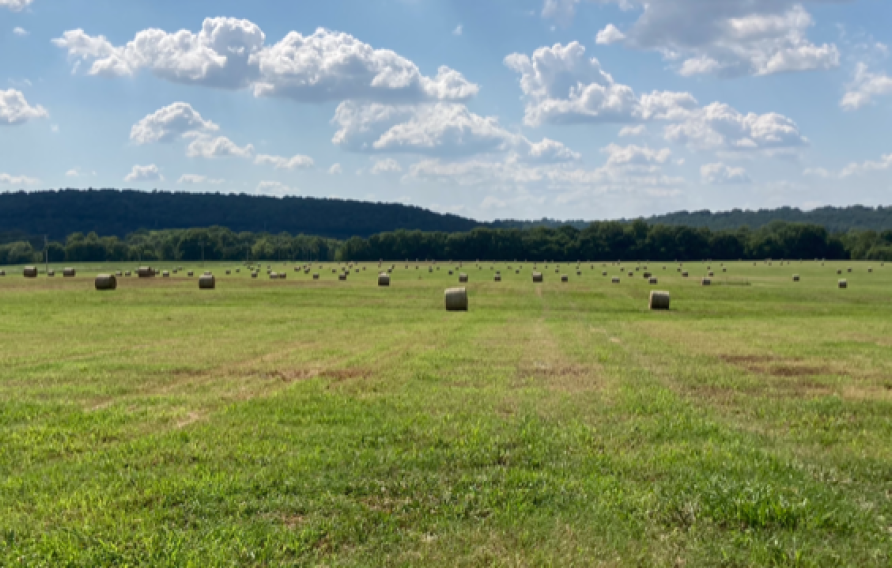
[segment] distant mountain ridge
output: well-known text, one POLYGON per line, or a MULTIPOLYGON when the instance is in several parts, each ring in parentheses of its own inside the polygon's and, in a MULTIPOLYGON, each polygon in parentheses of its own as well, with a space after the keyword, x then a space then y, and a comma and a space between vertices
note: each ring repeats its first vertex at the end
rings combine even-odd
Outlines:
MULTIPOLYGON (((366 238, 375 234, 403 229, 430 232, 464 232, 479 227, 529 229, 537 227, 553 228, 568 225, 581 229, 591 224, 585 220, 565 221, 542 219, 537 221, 505 220, 482 222, 450 214, 442 214, 411 205, 302 197, 271 197, 246 195, 100 189, 62 189, 45 191, 0 193, 0 241, 9 242, 47 235, 52 239, 62 239, 74 232, 91 232, 122 237, 139 230, 179 229, 216 226, 226 227, 233 231, 303 234, 344 240, 354 236, 366 238)), ((725 212, 684 211, 645 218, 646 223, 724 230, 747 226, 755 230, 775 221, 817 224, 834 233, 846 232, 852 229, 881 231, 892 230, 892 207, 867 207, 857 205, 843 208, 825 207, 809 211, 786 207, 770 210, 746 211, 737 209, 725 212)))

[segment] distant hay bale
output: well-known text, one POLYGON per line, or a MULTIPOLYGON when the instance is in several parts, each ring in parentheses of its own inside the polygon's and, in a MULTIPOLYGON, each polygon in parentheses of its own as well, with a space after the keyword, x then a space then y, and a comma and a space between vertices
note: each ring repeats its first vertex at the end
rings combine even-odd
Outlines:
POLYGON ((841 289, 846 289, 847 287, 847 280, 843 279, 842 279, 838 281, 838 287, 841 289))
POLYGON ((194 277, 194 272, 192 271, 188 271, 187 273, 187 277, 194 277))
POLYGON ((850 266, 847 270, 848 273, 851 273, 852 272, 852 268, 850 266))
POLYGON ((341 273, 343 274, 339 274, 338 277, 339 281, 346 281, 347 279, 347 273, 341 273))
POLYGON ((117 286, 117 278, 113 275, 101 274, 96 277, 95 282, 95 290, 102 291, 115 290, 117 286))
POLYGON ((708 272, 708 277, 714 277, 714 273, 711 271, 708 272))
POLYGON ((445 302, 445 307, 447 311, 468 311, 468 297, 466 288, 462 287, 463 288, 453 288, 445 290, 444 296, 445 302))
POLYGON ((684 271, 683 270, 682 275, 683 278, 687 278, 689 275, 690 274, 686 271, 684 271))
POLYGON ((518 275, 520 274, 520 270, 518 269, 519 270, 515 270, 515 274, 518 275))
POLYGON ((501 275, 497 274, 494 277, 494 282, 501 282, 502 278, 501 279, 501 275))
POLYGON ((213 274, 212 273, 211 271, 205 271, 204 274, 205 276, 209 276, 213 274))
POLYGON ((727 272, 727 268, 722 268, 722 272, 725 273, 727 272))
POLYGON ((449 272, 448 270, 448 275, 451 276, 453 276, 453 272, 451 269, 449 272))
POLYGON ((390 275, 385 272, 378 275, 378 287, 390 287, 390 275))
POLYGON ((312 277, 314 281, 315 280, 319 280, 319 275, 318 273, 314 273, 312 277))
POLYGON ((286 272, 283 272, 279 273, 279 279, 287 279, 287 274, 286 272))
POLYGON ((800 275, 796 274, 797 275, 793 275, 793 282, 800 282, 800 275))
POLYGON ((627 274, 627 276, 631 278, 634 277, 634 273, 630 271, 627 274))
POLYGON ((215 289, 215 277, 207 272, 199 278, 199 289, 215 289))
POLYGON ((47 276, 49 277, 53 277, 55 276, 55 272, 53 269, 49 269, 48 271, 47 269, 47 276))
POLYGON ((23 274, 25 278, 36 278, 38 275, 38 269, 33 266, 26 266, 24 269, 23 274))
POLYGON ((270 280, 274 280, 278 279, 279 276, 277 272, 271 272, 269 275, 270 280))
POLYGON ((164 278, 168 278, 170 277, 170 273, 167 271, 163 271, 162 273, 162 277, 164 278))
POLYGON ((670 310, 670 293, 663 291, 651 291, 649 299, 649 310, 670 310))
POLYGON ((251 274, 251 278, 254 279, 258 278, 258 272, 252 272, 251 274))
POLYGON ((710 286, 711 284, 711 279, 709 278, 703 278, 701 281, 701 285, 704 286, 710 286))
POLYGON ((5 270, 0 270, 0 277, 5 277, 6 275, 6 274, 5 270))
POLYGON ((231 270, 226 270, 225 273, 227 276, 230 275, 231 275, 231 270))
POLYGON ((544 281, 543 274, 540 272, 533 272, 532 277, 533 282, 536 283, 541 283, 544 281))
POLYGON ((648 281, 650 285, 657 285, 658 283, 658 279, 655 277, 650 277, 648 281))
POLYGON ((648 271, 649 272, 644 272, 642 276, 643 276, 643 278, 647 279, 652 277, 652 273, 648 271))
POLYGON ((841 275, 842 274, 842 270, 840 269, 837 270, 837 275, 841 275))
POLYGON ((63 277, 75 277, 76 275, 76 270, 73 268, 69 267, 63 269, 63 277))
POLYGON ((619 277, 612 277, 612 281, 611 279, 612 284, 620 284, 621 281, 619 277))
POLYGON ((870 273, 874 272, 873 271, 873 269, 872 268, 868 268, 867 272, 870 273))
POLYGON ((568 283, 569 281, 569 276, 567 275, 562 275, 561 278, 561 282, 564 283, 568 283))
POLYGON ((148 267, 144 266, 137 269, 137 274, 139 278, 146 278, 155 277, 155 271, 152 267, 148 267))
POLYGON ((459 282, 462 283, 468 283, 468 275, 465 273, 460 273, 459 276, 459 282))
POLYGON ((240 273, 240 269, 236 269, 236 273, 240 273))
POLYGON ((576 274, 577 276, 581 276, 582 272, 577 270, 576 274))
POLYGON ((131 275, 131 271, 125 271, 124 276, 126 277, 130 277, 131 275))
POLYGON ((602 272, 602 277, 605 277, 609 274, 605 271, 602 272))

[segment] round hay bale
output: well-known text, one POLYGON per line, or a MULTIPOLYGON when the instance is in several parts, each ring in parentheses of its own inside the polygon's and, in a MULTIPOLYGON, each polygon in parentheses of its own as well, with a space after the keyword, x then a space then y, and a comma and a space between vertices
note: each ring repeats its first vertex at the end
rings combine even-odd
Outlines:
POLYGON ((314 273, 312 277, 314 281, 315 280, 319 280, 319 275, 318 273, 314 273))
POLYGON ((170 275, 169 271, 163 271, 162 273, 162 277, 165 278, 169 278, 170 276, 170 275))
POLYGON ((342 273, 338 275, 339 282, 340 281, 346 281, 347 279, 347 273, 342 273))
POLYGON ((657 285, 658 283, 658 279, 655 277, 650 277, 648 281, 649 284, 652 285, 657 285))
POLYGON ((25 278, 36 278, 38 275, 38 269, 33 266, 26 266, 24 269, 23 274, 25 278))
POLYGON ((279 279, 287 279, 287 274, 286 272, 283 272, 279 273, 279 279))
POLYGON ((620 284, 621 281, 619 277, 612 277, 612 281, 611 279, 612 284, 620 284))
POLYGON ((609 274, 605 271, 603 271, 602 274, 603 277, 605 277, 609 274))
POLYGON ((240 273, 240 269, 236 269, 236 273, 240 273))
POLYGON ((634 277, 634 273, 630 271, 627 274, 627 276, 631 278, 634 277))
POLYGON ((5 270, 0 270, 0 277, 5 277, 6 275, 6 274, 5 270))
POLYGON ((683 270, 682 275, 683 278, 687 278, 689 275, 690 274, 686 271, 684 271, 683 270))
POLYGON ((113 275, 101 274, 96 277, 95 282, 95 289, 99 291, 104 291, 115 290, 117 286, 117 278, 113 275))
POLYGON ((258 278, 258 272, 252 272, 251 274, 251 278, 254 279, 258 278))
POLYGON ((131 275, 131 271, 125 271, 124 276, 126 277, 130 277, 131 275))
POLYGON ((708 277, 714 277, 714 273, 711 271, 708 272, 708 277))
POLYGON ((194 277, 194 272, 192 271, 188 271, 187 274, 188 277, 194 277))
POLYGON ((561 278, 561 282, 563 283, 567 283, 569 282, 569 278, 568 275, 562 275, 561 278))
POLYGON ((230 275, 231 275, 231 270, 226 270, 225 273, 227 276, 230 275))
POLYGON ((391 279, 389 274, 385 272, 378 275, 378 287, 390 287, 390 279, 391 279))
POLYGON ((53 277, 55 276, 55 272, 53 269, 49 269, 48 271, 47 269, 47 276, 49 277, 53 277))
POLYGON ((670 310, 670 296, 669 292, 661 291, 651 291, 649 299, 649 310, 670 310))
POLYGON ((278 279, 279 275, 275 272, 271 272, 269 275, 270 280, 274 280, 278 279))
POLYGON ((76 275, 76 270, 73 268, 68 267, 63 269, 63 277, 75 277, 76 275))
POLYGON ((444 296, 445 302, 445 307, 447 311, 468 311, 468 297, 466 288, 462 287, 463 288, 453 288, 445 290, 444 296))
POLYGON ((650 272, 644 272, 643 274, 643 278, 647 279, 651 277, 652 275, 652 273, 650 272))
POLYGON ((448 270, 448 275, 451 276, 453 276, 453 272, 451 269, 449 272, 448 270))
POLYGON ((711 284, 711 279, 709 278, 703 278, 701 281, 701 285, 704 286, 710 286, 711 284))
POLYGON ((842 274, 842 270, 840 269, 837 270, 837 275, 841 275, 842 274))
POLYGON ((137 268, 137 274, 139 278, 146 278, 155 277, 155 270, 151 267, 144 267, 146 266, 137 268))
POLYGON ((501 275, 497 274, 494 277, 494 282, 501 282, 501 275))
POLYGON ((793 275, 792 280, 793 278, 793 282, 800 282, 800 275, 796 274, 797 275, 793 275))
POLYGON ((460 273, 459 276, 459 282, 462 283, 468 283, 468 275, 465 273, 460 273))
POLYGON ((850 266, 847 270, 848 273, 851 273, 852 272, 852 268, 850 266))
POLYGON ((215 277, 210 274, 204 274, 199 279, 199 289, 215 289, 215 277))
POLYGON ((838 287, 841 289, 847 289, 847 280, 843 279, 842 279, 838 281, 838 287))
POLYGON ((543 283, 544 279, 543 274, 540 272, 533 272, 532 277, 533 282, 536 283, 543 283))
POLYGON ((868 268, 867 272, 870 273, 874 272, 873 271, 873 269, 872 268, 868 268))
POLYGON ((582 272, 578 270, 577 270, 576 274, 577 276, 581 276, 582 272))

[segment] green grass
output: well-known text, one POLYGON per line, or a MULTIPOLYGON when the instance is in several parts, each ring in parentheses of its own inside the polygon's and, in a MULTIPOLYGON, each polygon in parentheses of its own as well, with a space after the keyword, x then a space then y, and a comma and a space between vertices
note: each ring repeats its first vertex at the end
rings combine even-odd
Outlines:
POLYGON ((318 282, 290 268, 284 282, 224 273, 232 264, 208 264, 219 280, 214 291, 199 291, 197 278, 120 278, 116 292, 95 292, 93 275, 134 266, 78 266, 78 277, 24 279, 18 266, 0 278, 0 566, 550 566, 890 566, 892 557, 892 265, 808 262, 791 266, 713 263, 713 287, 698 286, 706 264, 686 263, 686 280, 667 262, 648 265, 672 297, 671 312, 647 311, 648 284, 613 267, 562 265, 571 282, 562 285, 550 264, 542 286, 531 283, 531 264, 467 264, 470 312, 445 313, 442 290, 459 284, 446 263, 432 273, 397 262, 390 289, 376 287, 376 264, 340 283, 326 264, 318 282), (836 289, 838 267, 850 289, 836 289), (503 273, 503 282, 494 284, 492 266, 503 273))

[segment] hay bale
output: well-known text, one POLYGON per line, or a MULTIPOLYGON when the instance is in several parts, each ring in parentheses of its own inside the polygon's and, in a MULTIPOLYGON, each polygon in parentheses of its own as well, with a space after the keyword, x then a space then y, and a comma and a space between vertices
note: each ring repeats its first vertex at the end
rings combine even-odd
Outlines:
POLYGON ((540 272, 533 272, 532 275, 532 279, 534 283, 543 283, 544 279, 543 274, 540 272))
POLYGON ((658 283, 658 279, 655 277, 650 277, 648 281, 649 284, 652 285, 657 285, 658 283))
POLYGON ((163 271, 162 273, 162 277, 164 278, 168 278, 170 277, 170 273, 167 271, 163 271))
POLYGON ((187 277, 194 277, 194 272, 192 271, 188 271, 187 273, 187 277))
POLYGON ((117 280, 115 276, 105 274, 101 274, 96 277, 95 282, 95 290, 102 291, 115 290, 117 286, 117 280))
POLYGON ((842 279, 838 281, 838 287, 841 289, 847 289, 847 280, 843 279, 842 279))
POLYGON ((670 296, 669 292, 661 291, 651 291, 649 299, 649 310, 670 310, 670 296))
POLYGON ((36 278, 38 275, 38 269, 33 266, 26 266, 24 269, 23 274, 25 278, 36 278))
POLYGON ((444 294, 445 304, 446 311, 468 311, 468 297, 466 288, 462 287, 463 288, 455 288, 447 289, 444 294))
POLYGON ((708 272, 708 277, 714 277, 714 273, 711 271, 708 272))
POLYGON ((501 275, 497 274, 494 277, 494 282, 501 282, 502 278, 501 279, 501 275))
POLYGON ((867 272, 870 273, 874 272, 873 271, 873 269, 872 268, 868 268, 867 272))
POLYGON ((339 281, 346 281, 347 279, 347 273, 341 273, 343 274, 339 274, 338 277, 339 281))
POLYGON ((0 270, 0 277, 5 277, 6 275, 6 274, 5 270, 0 270))
POLYGON ((139 278, 146 278, 155 277, 155 270, 151 267, 139 267, 137 270, 137 274, 139 278))
POLYGON ((204 274, 205 276, 209 276, 213 274, 212 273, 211 271, 205 271, 204 274))
POLYGON ((567 283, 569 282, 569 278, 568 275, 562 275, 561 278, 561 282, 563 283, 567 283))
POLYGON ((647 279, 652 277, 652 273, 648 271, 643 273, 643 278, 647 279))
POLYGON ((378 287, 390 287, 390 275, 385 272, 378 275, 378 287))
POLYGON ((279 279, 287 279, 287 273, 285 272, 281 272, 283 273, 279 273, 279 279))
POLYGON ((842 270, 840 269, 837 270, 837 275, 841 275, 842 274, 842 270))
POLYGON ((279 275, 275 272, 271 272, 269 275, 270 280, 274 280, 278 279, 279 275))
POLYGON ((852 268, 850 266, 847 270, 848 273, 851 273, 852 272, 852 268))
POLYGON ((605 277, 609 274, 605 271, 602 272, 602 277, 605 277))
POLYGON ((627 274, 628 277, 630 278, 634 277, 634 273, 630 271, 627 274))
POLYGON ((683 270, 682 275, 683 278, 687 278, 689 275, 690 274, 686 271, 684 271, 683 270))
POLYGON ((318 273, 314 273, 312 277, 314 281, 315 280, 319 280, 319 275, 318 273))
POLYGON ((251 278, 253 279, 257 279, 258 277, 258 272, 252 272, 251 274, 251 278))
POLYGON ((701 281, 701 285, 704 286, 710 286, 711 284, 711 279, 709 278, 703 278, 701 281))
POLYGON ((453 276, 453 272, 451 269, 449 272, 448 270, 448 275, 451 276, 453 276))
POLYGON ((76 275, 76 271, 74 268, 68 267, 63 269, 63 277, 75 277, 76 275))
POLYGON ((800 282, 800 276, 797 274, 796 274, 792 276, 793 282, 800 282))
POLYGON ((459 276, 459 282, 462 283, 468 283, 468 275, 465 273, 460 273, 459 276))
POLYGON ((612 278, 611 282, 614 284, 620 284, 621 281, 619 277, 612 277, 612 278))
POLYGON ((47 272, 47 276, 49 277, 53 277, 55 276, 55 272, 53 269, 49 269, 47 272))
POLYGON ((231 275, 231 270, 226 270, 225 273, 227 276, 230 275, 231 275))
POLYGON ((215 277, 207 272, 199 278, 199 289, 215 289, 215 277))
POLYGON ((125 277, 130 277, 131 275, 131 271, 126 271, 124 274, 125 277))

